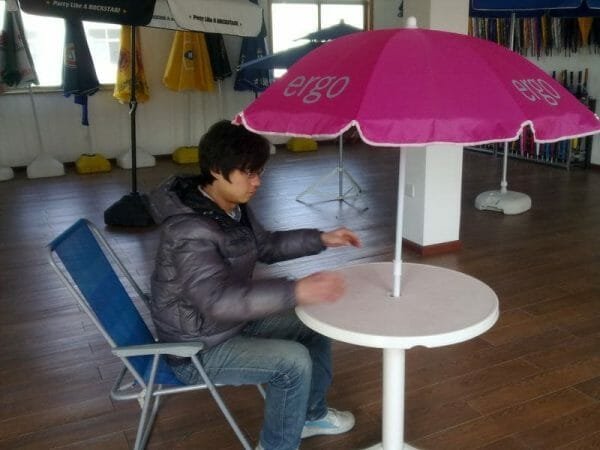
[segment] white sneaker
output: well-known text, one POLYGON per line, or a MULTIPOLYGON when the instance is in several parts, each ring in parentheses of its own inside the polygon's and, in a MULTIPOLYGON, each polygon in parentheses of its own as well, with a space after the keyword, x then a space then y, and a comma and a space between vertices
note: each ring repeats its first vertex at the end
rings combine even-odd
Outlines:
POLYGON ((318 435, 332 435, 344 433, 352 429, 355 423, 355 419, 352 413, 347 411, 338 411, 332 408, 328 408, 327 414, 322 419, 311 421, 306 421, 302 431, 301 438, 306 438, 318 435))

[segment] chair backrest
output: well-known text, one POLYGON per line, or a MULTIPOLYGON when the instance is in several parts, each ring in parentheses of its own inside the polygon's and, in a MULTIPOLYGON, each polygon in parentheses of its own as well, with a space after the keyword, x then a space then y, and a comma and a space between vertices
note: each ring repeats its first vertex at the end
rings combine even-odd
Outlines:
MULTIPOLYGON (((50 261, 68 287, 91 318, 112 347, 120 347, 155 343, 154 337, 148 328, 116 272, 115 267, 119 269, 120 275, 125 276, 139 295, 144 294, 105 240, 91 223, 84 219, 80 219, 56 238, 48 245, 50 252, 50 261)), ((147 378, 152 360, 152 356, 138 356, 127 358, 130 366, 143 381, 147 378)), ((169 379, 178 385, 175 378, 165 362, 161 360, 161 371, 169 379)))

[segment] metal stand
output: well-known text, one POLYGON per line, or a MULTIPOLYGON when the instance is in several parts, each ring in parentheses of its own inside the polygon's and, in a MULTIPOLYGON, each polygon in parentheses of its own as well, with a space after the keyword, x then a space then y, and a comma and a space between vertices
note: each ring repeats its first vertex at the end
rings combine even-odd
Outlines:
POLYGON ((308 204, 332 201, 342 201, 348 203, 346 199, 354 199, 363 191, 354 178, 343 168, 343 138, 340 134, 339 141, 338 165, 333 170, 316 181, 296 197, 296 201, 301 203, 308 204), (338 194, 336 196, 330 192, 326 192, 320 189, 328 179, 336 175, 338 178, 338 194), (322 198, 310 203, 303 200, 308 194, 314 194, 322 198), (350 187, 344 190, 344 177, 346 177, 350 184, 350 187))

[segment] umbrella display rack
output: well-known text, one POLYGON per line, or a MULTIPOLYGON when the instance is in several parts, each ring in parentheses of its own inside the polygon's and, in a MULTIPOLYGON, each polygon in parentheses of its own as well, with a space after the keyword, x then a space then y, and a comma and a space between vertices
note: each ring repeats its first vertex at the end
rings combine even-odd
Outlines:
MULTIPOLYGON (((538 57, 542 56, 563 55, 569 56, 584 49, 597 54, 600 50, 600 17, 552 17, 546 14, 538 17, 515 17, 514 51, 526 56, 538 57)), ((511 17, 470 17, 469 24, 469 34, 476 37, 492 41, 504 46, 510 48, 511 17)))
MULTIPOLYGON (((510 143, 506 146, 504 144, 496 143, 473 147, 465 147, 468 149, 492 154, 496 156, 503 156, 507 147, 508 157, 562 168, 569 170, 574 167, 586 168, 590 167, 590 160, 593 142, 593 136, 565 140, 553 143, 536 143, 533 138, 533 134, 530 128, 526 127, 518 140, 510 143)), ((577 72, 565 71, 552 75, 592 111, 596 112, 596 99, 587 94, 588 68, 577 72)))

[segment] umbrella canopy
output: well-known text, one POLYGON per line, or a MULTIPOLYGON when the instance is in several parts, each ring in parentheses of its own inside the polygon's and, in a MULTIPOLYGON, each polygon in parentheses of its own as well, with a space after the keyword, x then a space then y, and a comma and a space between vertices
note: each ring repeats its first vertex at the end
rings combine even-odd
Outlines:
POLYGON ((381 146, 420 145, 440 143, 472 145, 492 142, 516 140, 526 125, 531 125, 536 141, 548 142, 595 133, 600 130, 600 121, 561 85, 523 57, 494 43, 454 33, 420 29, 397 29, 355 33, 324 44, 310 53, 289 69, 288 73, 274 84, 257 100, 237 116, 236 121, 255 131, 298 136, 332 138, 355 125, 365 143, 381 146))
MULTIPOLYGON (((355 33, 324 44, 293 65, 283 77, 277 81, 233 120, 254 132, 283 135, 332 138, 355 126, 365 143, 380 146, 411 146, 442 143, 467 144, 516 140, 526 125, 530 125, 538 141, 552 141, 600 132, 600 120, 554 80, 523 57, 494 43, 454 33, 420 29, 414 25, 406 29, 383 30, 355 33)), ((394 297, 400 296, 403 207, 406 161, 406 152, 402 151, 400 162, 394 268, 394 297)))
POLYGON ((262 23, 262 9, 257 5, 246 0, 157 0, 152 19, 147 25, 151 27, 178 30, 186 30, 229 34, 241 36, 256 36, 260 31, 262 23))
MULTIPOLYGON (((252 90, 256 93, 264 91, 270 84, 272 80, 269 69, 251 67, 249 68, 241 69, 237 71, 233 90, 242 91, 252 90)), ((260 33, 255 37, 245 37, 242 41, 238 66, 242 66, 245 62, 259 59, 267 56, 266 35, 267 37, 266 27, 263 19, 260 33)), ((255 4, 258 0, 249 0, 255 4)))
POLYGON ((314 41, 326 41, 336 39, 343 36, 357 32, 363 31, 362 29, 346 24, 343 20, 337 24, 308 34, 295 40, 302 40, 302 39, 314 41))
POLYGON ((131 93, 132 75, 134 80, 136 101, 139 103, 146 102, 149 98, 149 90, 142 61, 141 44, 139 32, 138 28, 135 29, 135 52, 132 51, 132 30, 130 26, 122 25, 121 30, 120 41, 121 45, 119 54, 117 78, 115 84, 113 95, 116 99, 123 103, 127 103, 131 101, 131 93), (135 73, 132 73, 132 60, 134 54, 135 56, 135 73))
POLYGON ((82 117, 81 121, 82 125, 89 125, 88 116, 88 98, 99 90, 100 85, 95 70, 87 42, 82 22, 78 20, 69 19, 65 19, 65 42, 63 56, 63 91, 65 96, 74 95, 74 101, 82 106, 82 117))
POLYGON ((214 80, 219 81, 231 76, 232 72, 226 48, 222 34, 218 33, 205 33, 205 38, 213 74, 214 80))
POLYGON ((4 27, 0 35, 0 85, 4 84, 8 86, 17 87, 24 86, 32 83, 39 84, 32 57, 24 35, 24 29, 20 12, 15 1, 7 1, 4 19, 4 27))
POLYGON ((214 91, 213 73, 211 67, 207 46, 203 33, 186 31, 176 31, 163 78, 163 83, 167 88, 177 91, 193 90, 206 91, 214 91))
POLYGON ((267 70, 270 69, 285 69, 290 67, 297 61, 322 44, 319 42, 309 42, 309 43, 279 52, 257 59, 240 64, 238 70, 257 69, 267 70))

